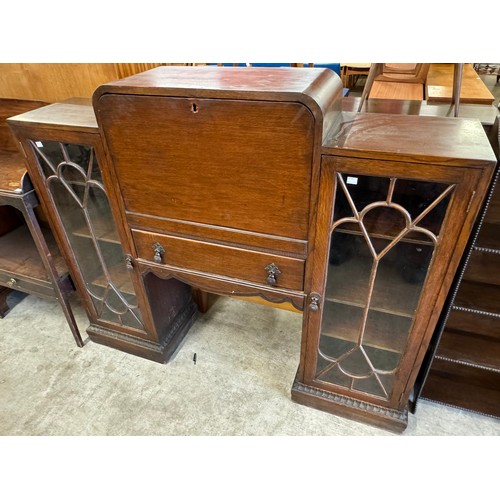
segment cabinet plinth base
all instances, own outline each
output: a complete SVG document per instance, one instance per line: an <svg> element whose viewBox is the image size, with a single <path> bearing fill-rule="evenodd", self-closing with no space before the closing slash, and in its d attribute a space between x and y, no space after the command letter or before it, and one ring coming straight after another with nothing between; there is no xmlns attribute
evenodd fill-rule
<svg viewBox="0 0 500 500"><path fill-rule="evenodd" d="M346 396L328 392L299 382L296 377L291 390L291 397L293 401L323 411L371 425L397 433L401 433L406 429L408 422L408 412L406 408L401 411L387 408L369 403Z"/></svg>
<svg viewBox="0 0 500 500"><path fill-rule="evenodd" d="M157 343L143 339L124 334L95 325L90 325L86 330L91 340L99 344L103 345L159 363L167 363L176 351L183 339L198 316L198 310L195 303L191 301L177 316L171 324L161 343Z"/></svg>

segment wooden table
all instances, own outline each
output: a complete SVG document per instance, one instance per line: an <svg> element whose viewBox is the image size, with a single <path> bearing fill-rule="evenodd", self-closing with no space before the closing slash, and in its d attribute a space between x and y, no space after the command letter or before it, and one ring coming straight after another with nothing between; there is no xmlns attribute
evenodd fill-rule
<svg viewBox="0 0 500 500"><path fill-rule="evenodd" d="M451 102L453 90L453 82L454 64L431 64L427 78L426 85L426 98L428 102ZM464 64L463 69L462 84L460 96L460 103L488 104L492 104L495 98L473 68L471 64Z"/></svg>

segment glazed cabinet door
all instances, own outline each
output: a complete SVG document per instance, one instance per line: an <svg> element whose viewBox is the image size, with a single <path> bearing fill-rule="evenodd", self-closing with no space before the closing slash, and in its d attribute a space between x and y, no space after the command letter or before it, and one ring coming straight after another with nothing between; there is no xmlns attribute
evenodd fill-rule
<svg viewBox="0 0 500 500"><path fill-rule="evenodd" d="M84 143L71 143L58 140L35 138L26 138L24 145L38 173L36 181L43 184L43 192L48 194L52 213L56 218L70 250L70 257L77 272L80 283L80 293L87 302L87 310L94 321L104 326L121 327L124 331L143 332L145 327L137 302L137 298L133 283L111 210L97 158L95 145L90 142Z"/></svg>
<svg viewBox="0 0 500 500"><path fill-rule="evenodd" d="M309 306L305 322L307 328L304 383L323 390L389 408L401 408L405 406L410 383L430 336L449 283L446 278L479 176L479 170L397 162L327 157L323 157L318 222Z"/></svg>

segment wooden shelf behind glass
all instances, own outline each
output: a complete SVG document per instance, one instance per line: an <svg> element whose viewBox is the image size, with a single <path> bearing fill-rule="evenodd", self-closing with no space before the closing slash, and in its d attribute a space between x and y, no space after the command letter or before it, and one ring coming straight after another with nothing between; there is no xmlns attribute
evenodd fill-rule
<svg viewBox="0 0 500 500"><path fill-rule="evenodd" d="M381 261L378 268L375 288L371 301L370 310L397 315L409 318L413 318L416 309L421 288L419 284L406 281L395 267ZM367 258L353 258L340 265L329 267L329 275L332 279L328 280L325 293L325 300L363 308L367 301L367 287L368 283L365 277L369 275L372 265L372 260Z"/></svg>
<svg viewBox="0 0 500 500"><path fill-rule="evenodd" d="M369 314L363 340L363 345L398 353L402 353L406 345L408 333L412 323L411 319L406 317L372 310ZM327 301L324 306L321 334L351 342L356 342L360 328L364 309L349 305Z"/></svg>
<svg viewBox="0 0 500 500"><path fill-rule="evenodd" d="M118 264L108 269L109 274L112 282L121 292L135 297L135 291L131 280L128 272L126 269L125 264ZM101 275L91 281L93 285L104 288L107 288L109 283L105 275Z"/></svg>
<svg viewBox="0 0 500 500"><path fill-rule="evenodd" d="M98 240L119 245L121 245L117 231L110 214L108 217L102 217L91 221ZM73 235L86 238L93 238L87 225L83 225L74 230Z"/></svg>

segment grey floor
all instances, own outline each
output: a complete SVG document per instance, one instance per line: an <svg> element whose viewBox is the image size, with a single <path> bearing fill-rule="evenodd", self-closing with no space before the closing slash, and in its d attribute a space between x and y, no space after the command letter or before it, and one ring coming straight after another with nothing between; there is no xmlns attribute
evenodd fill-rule
<svg viewBox="0 0 500 500"><path fill-rule="evenodd" d="M347 436L391 436L389 432L294 403L290 398L290 390L298 364L300 347L301 315L291 312L223 297L219 298L209 312L195 323L172 361L165 366L88 341L83 348L76 347L58 303L26 295L0 322L0 435L7 436ZM500 420L422 400L415 415L410 414L408 427L402 436L500 436ZM76 298L72 303L83 334L89 321ZM192 361L196 352L197 362Z"/></svg>

